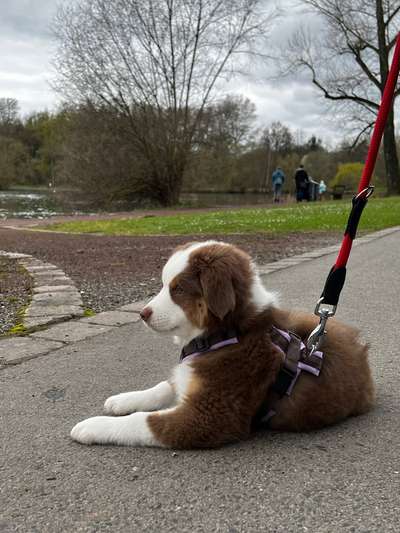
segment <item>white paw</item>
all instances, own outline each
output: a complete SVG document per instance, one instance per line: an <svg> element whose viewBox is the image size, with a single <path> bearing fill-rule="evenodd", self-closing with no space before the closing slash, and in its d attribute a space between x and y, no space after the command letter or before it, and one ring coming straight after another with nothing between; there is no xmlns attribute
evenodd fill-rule
<svg viewBox="0 0 400 533"><path fill-rule="evenodd" d="M113 419L105 416L99 416L87 419L75 425L71 432L72 439L83 444L91 444L112 442L114 433L113 429Z"/></svg>
<svg viewBox="0 0 400 533"><path fill-rule="evenodd" d="M132 397L133 393L123 393L116 395L112 396L107 399L104 404L104 411L106 414L119 416L124 415L130 414L136 411L135 404Z"/></svg>

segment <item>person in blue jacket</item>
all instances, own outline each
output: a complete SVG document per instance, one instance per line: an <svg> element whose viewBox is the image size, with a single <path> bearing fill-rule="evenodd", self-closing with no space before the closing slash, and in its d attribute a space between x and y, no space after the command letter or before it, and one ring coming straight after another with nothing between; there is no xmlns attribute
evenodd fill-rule
<svg viewBox="0 0 400 533"><path fill-rule="evenodd" d="M285 175L283 171L280 167L277 167L275 171L274 171L272 175L272 179L273 199L274 203L279 203L281 198L282 190L285 179Z"/></svg>

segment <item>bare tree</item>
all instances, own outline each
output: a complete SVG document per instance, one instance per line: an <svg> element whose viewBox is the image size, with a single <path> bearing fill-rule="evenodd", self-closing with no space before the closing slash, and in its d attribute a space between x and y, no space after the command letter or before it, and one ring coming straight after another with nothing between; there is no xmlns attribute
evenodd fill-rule
<svg viewBox="0 0 400 533"><path fill-rule="evenodd" d="M4 127L8 127L16 122L18 117L19 109L18 101L13 98L6 98L2 97L0 100L0 126Z"/></svg>
<svg viewBox="0 0 400 533"><path fill-rule="evenodd" d="M252 49L255 42L266 30L266 18L261 12L262 0L112 0L82 0L80 3L59 9L54 23L58 47L54 62L57 73L56 88L71 102L90 102L94 105L108 105L129 119L131 139L146 159L154 197L165 205L178 201L184 170L187 164L193 139L204 110L221 78L230 74L242 55Z"/></svg>
<svg viewBox="0 0 400 533"><path fill-rule="evenodd" d="M326 32L318 39L302 27L291 39L286 54L286 62L291 72L304 70L310 74L314 85L319 89L323 96L336 106L343 124L354 124L358 132L356 141L370 131L375 121L381 96L388 76L390 56L395 44L400 22L400 0L301 0L301 3L324 20ZM393 112L390 112L384 134L384 154L387 178L388 194L400 193L400 179L398 158L396 148ZM400 94L400 89L396 90L395 98Z"/></svg>
<svg viewBox="0 0 400 533"><path fill-rule="evenodd" d="M293 150L294 146L294 142L293 135L289 128L280 122L274 122L268 127L264 129L262 136L261 142L269 149L278 154L286 154Z"/></svg>
<svg viewBox="0 0 400 533"><path fill-rule="evenodd" d="M208 148L216 151L225 150L237 156L247 146L251 139L254 132L254 123L256 119L255 106L249 99L239 95L229 96L209 106L204 110L201 123L198 128L197 141L198 146Z"/></svg>
<svg viewBox="0 0 400 533"><path fill-rule="evenodd" d="M204 111L194 142L190 160L184 176L184 187L189 190L201 189L206 190L218 190L244 188L245 184L241 183L239 188L236 182L240 180L238 165L242 154L249 150L256 131L254 124L256 119L255 106L250 100L240 95L229 95L224 99L208 106Z"/></svg>

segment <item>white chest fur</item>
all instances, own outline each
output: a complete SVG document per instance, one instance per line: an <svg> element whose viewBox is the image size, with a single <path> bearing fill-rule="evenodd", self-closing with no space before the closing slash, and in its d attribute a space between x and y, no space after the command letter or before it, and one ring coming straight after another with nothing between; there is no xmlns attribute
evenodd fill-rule
<svg viewBox="0 0 400 533"><path fill-rule="evenodd" d="M189 363L181 363L174 368L172 378L172 383L174 387L177 400L177 404L184 400L188 392L190 384L193 378L193 370Z"/></svg>

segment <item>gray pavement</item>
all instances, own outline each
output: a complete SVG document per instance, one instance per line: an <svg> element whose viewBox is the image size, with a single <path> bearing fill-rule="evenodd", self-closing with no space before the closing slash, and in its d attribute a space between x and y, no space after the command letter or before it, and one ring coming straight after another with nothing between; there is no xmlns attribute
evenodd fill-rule
<svg viewBox="0 0 400 533"><path fill-rule="evenodd" d="M45 532L105 531L120 532L215 531L232 532L400 532L400 462L399 369L400 231L355 248L350 259L348 276L337 317L361 328L364 337L371 345L371 361L378 391L377 405L371 413L321 431L306 434L266 433L256 435L249 441L212 451L181 451L103 446L85 447L71 441L68 433L76 421L100 413L104 399L113 393L147 387L164 378L177 360L176 349L168 339L150 333L137 322L116 327L105 326L105 332L76 342L59 345L61 341L53 335L39 342L58 342L56 350L19 364L0 369L0 531ZM282 305L312 310L335 256L333 254L264 275L266 286L280 291Z"/></svg>

